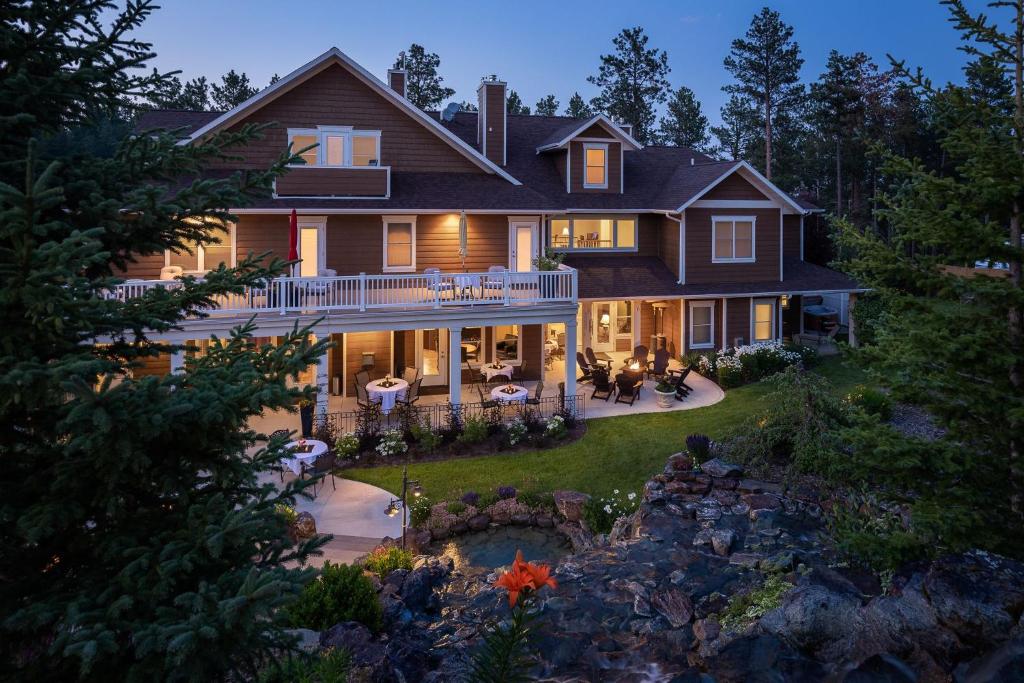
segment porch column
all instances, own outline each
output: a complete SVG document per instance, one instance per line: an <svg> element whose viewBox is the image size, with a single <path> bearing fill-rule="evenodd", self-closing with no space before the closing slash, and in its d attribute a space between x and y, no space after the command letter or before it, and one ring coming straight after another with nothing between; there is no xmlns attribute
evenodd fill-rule
<svg viewBox="0 0 1024 683"><path fill-rule="evenodd" d="M577 340L577 324L575 316L565 321L566 347L567 350L565 362L565 395L575 397L576 393L576 360L575 351ZM567 352L571 349L572 353Z"/></svg>
<svg viewBox="0 0 1024 683"><path fill-rule="evenodd" d="M323 415L329 412L329 398L330 382L328 364L329 352L320 356L317 363L315 373L315 380L317 389L315 413L318 415Z"/></svg>
<svg viewBox="0 0 1024 683"><path fill-rule="evenodd" d="M184 351L180 349L170 352L170 370L171 374L176 374L184 371L184 362L185 358Z"/></svg>
<svg viewBox="0 0 1024 683"><path fill-rule="evenodd" d="M461 404L461 343L462 327L448 328L449 344L449 400L452 405L456 405Z"/></svg>
<svg viewBox="0 0 1024 683"><path fill-rule="evenodd" d="M856 293L849 293L847 316L848 320L848 342L850 346L854 348L858 347L855 327L854 310L857 297Z"/></svg>

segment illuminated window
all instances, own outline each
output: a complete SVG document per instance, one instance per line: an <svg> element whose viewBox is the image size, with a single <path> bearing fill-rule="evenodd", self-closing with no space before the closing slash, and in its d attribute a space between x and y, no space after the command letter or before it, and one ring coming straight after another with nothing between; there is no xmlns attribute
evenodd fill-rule
<svg viewBox="0 0 1024 683"><path fill-rule="evenodd" d="M289 140L292 152L298 152L303 149L318 144L319 140L316 134L298 134L290 136ZM316 165L318 158L318 150L316 146L311 149L301 152L300 156L304 164L309 165Z"/></svg>
<svg viewBox="0 0 1024 683"><path fill-rule="evenodd" d="M708 301L690 302L689 320L690 342L689 347L694 349L707 348L714 348L714 331L713 320L714 302Z"/></svg>
<svg viewBox="0 0 1024 683"><path fill-rule="evenodd" d="M391 272L408 272L415 271L415 216L384 216L384 259L383 270Z"/></svg>
<svg viewBox="0 0 1024 683"><path fill-rule="evenodd" d="M356 167L378 166L380 155L380 131L355 131L349 126L321 126L314 129L288 129L288 140L292 150L297 151L311 145L317 146L300 154L303 165L319 166Z"/></svg>
<svg viewBox="0 0 1024 683"><path fill-rule="evenodd" d="M234 225L229 225L227 231L217 228L213 229L210 236L212 241L204 245L190 244L188 251L177 252L168 249L165 253L165 265L172 266L179 266L187 273L202 273L215 269L222 263L229 267L234 266L234 249L233 245Z"/></svg>
<svg viewBox="0 0 1024 683"><path fill-rule="evenodd" d="M607 160L608 152L607 144L600 143L588 144L584 143L584 188L607 188L608 184Z"/></svg>
<svg viewBox="0 0 1024 683"><path fill-rule="evenodd" d="M755 218L751 217L713 217L713 245L712 262L754 262L754 253Z"/></svg>
<svg viewBox="0 0 1024 683"><path fill-rule="evenodd" d="M351 165L356 166L377 166L379 154L379 136L357 135L352 135L352 156Z"/></svg>
<svg viewBox="0 0 1024 683"><path fill-rule="evenodd" d="M774 300L768 299L754 300L753 309L753 327L752 340L756 342L773 340L775 336L775 323L774 319L775 305Z"/></svg>
<svg viewBox="0 0 1024 683"><path fill-rule="evenodd" d="M618 335L632 337L633 328L632 317L632 304L628 301L616 301L616 327Z"/></svg>
<svg viewBox="0 0 1024 683"><path fill-rule="evenodd" d="M552 219L549 224L549 247L559 251L584 250L636 250L637 240L636 232L637 224L635 217L624 218L587 216L578 218L566 218Z"/></svg>
<svg viewBox="0 0 1024 683"><path fill-rule="evenodd" d="M493 328L494 338L494 360L515 363L519 362L521 358L520 327L517 325L509 325L505 326L496 326Z"/></svg>

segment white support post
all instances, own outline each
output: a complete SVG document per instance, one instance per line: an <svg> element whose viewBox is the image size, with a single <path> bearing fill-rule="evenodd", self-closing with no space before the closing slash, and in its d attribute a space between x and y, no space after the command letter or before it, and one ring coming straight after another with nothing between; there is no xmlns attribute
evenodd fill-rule
<svg viewBox="0 0 1024 683"><path fill-rule="evenodd" d="M456 327L448 329L449 343L449 400L452 405L457 405L461 404L461 350L462 328Z"/></svg>
<svg viewBox="0 0 1024 683"><path fill-rule="evenodd" d="M631 308L633 335L631 352L637 346L641 344L641 328L642 306L643 302L634 299L630 304ZM650 350L653 354L654 349Z"/></svg>
<svg viewBox="0 0 1024 683"><path fill-rule="evenodd" d="M728 298L722 298L722 312L720 324L721 326L722 339L721 344L721 350L724 354L728 347Z"/></svg>
<svg viewBox="0 0 1024 683"><path fill-rule="evenodd" d="M328 353L325 353L319 357L316 368L316 383L317 389L315 415L326 415L329 411L329 398L330 382L328 364Z"/></svg>
<svg viewBox="0 0 1024 683"><path fill-rule="evenodd" d="M184 351L179 349L170 353L170 370L171 374L176 374L184 371L184 362L185 358Z"/></svg>
<svg viewBox="0 0 1024 683"><path fill-rule="evenodd" d="M577 340L577 326L576 317L565 320L566 348L567 351L565 361L565 397L576 397L576 359L575 352ZM574 412L575 410L575 403L573 402Z"/></svg>

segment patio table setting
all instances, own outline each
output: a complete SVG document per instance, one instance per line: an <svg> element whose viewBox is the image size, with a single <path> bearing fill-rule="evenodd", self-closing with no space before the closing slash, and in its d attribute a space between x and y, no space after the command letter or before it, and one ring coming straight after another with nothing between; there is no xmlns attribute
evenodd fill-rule
<svg viewBox="0 0 1024 683"><path fill-rule="evenodd" d="M527 399L529 393L526 387L509 383L495 388L491 390L490 395L494 399L504 403L523 402Z"/></svg>
<svg viewBox="0 0 1024 683"><path fill-rule="evenodd" d="M409 386L408 382L400 378L392 378L389 374L382 379L369 382L366 386L367 393L372 401L380 403L381 409L384 414L388 414L394 407L398 399L404 396Z"/></svg>
<svg viewBox="0 0 1024 683"><path fill-rule="evenodd" d="M487 363L481 366L481 372L489 383L494 377L503 376L510 380L511 380L513 369L511 365L504 364L499 361L494 363Z"/></svg>
<svg viewBox="0 0 1024 683"><path fill-rule="evenodd" d="M313 439L300 439L286 444L287 448L293 453L292 457L282 458L282 463L296 475L301 476L307 467L313 464L316 459L327 452L328 446L325 442Z"/></svg>

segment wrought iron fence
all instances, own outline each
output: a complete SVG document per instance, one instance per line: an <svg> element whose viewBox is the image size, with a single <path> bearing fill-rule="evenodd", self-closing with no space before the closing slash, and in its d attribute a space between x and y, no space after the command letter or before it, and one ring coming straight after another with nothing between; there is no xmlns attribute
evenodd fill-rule
<svg viewBox="0 0 1024 683"><path fill-rule="evenodd" d="M408 407L397 406L386 415L381 410L336 412L319 415L314 420L314 432L326 426L331 434L357 433L367 420L373 420L375 428L383 430L394 428L408 429L412 424L428 424L435 430L450 428L455 420L461 425L466 419L476 417L507 424L517 417L521 419L547 419L555 415L572 415L579 420L584 420L586 403L582 394L563 397L559 396L543 397L536 403L500 403L490 402L464 403L454 406L448 403Z"/></svg>

